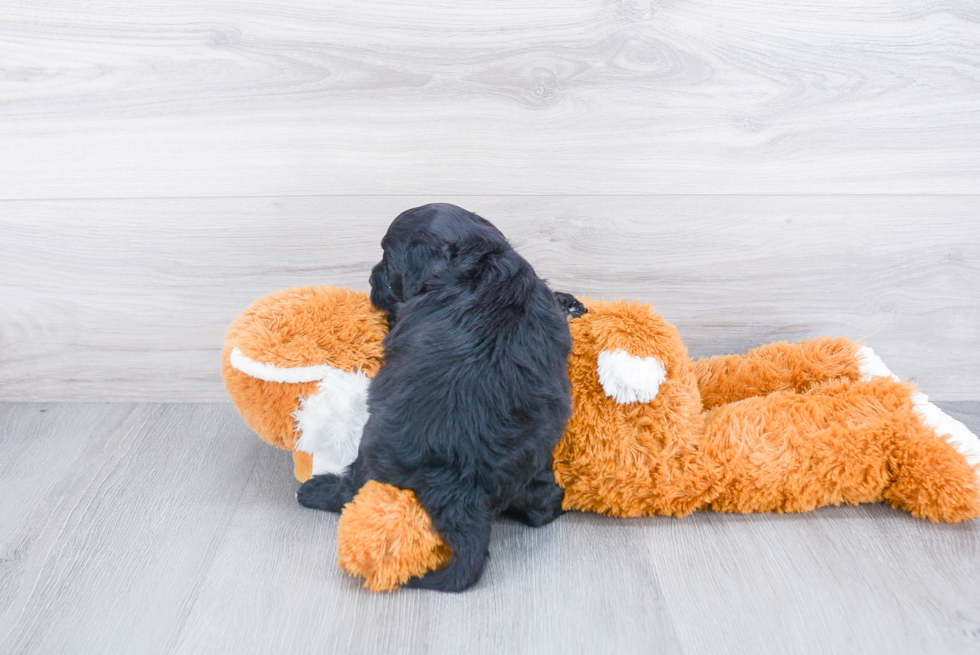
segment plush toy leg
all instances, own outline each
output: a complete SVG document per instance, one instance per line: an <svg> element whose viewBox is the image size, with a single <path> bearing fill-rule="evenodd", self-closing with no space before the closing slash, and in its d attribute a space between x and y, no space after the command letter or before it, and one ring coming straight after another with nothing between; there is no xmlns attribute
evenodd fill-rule
<svg viewBox="0 0 980 655"><path fill-rule="evenodd" d="M913 404L916 412L933 432L938 435L946 435L946 439L974 466L980 466L980 438L962 423L952 418L931 402L925 394L917 392L912 395ZM870 380L877 377L898 381L898 377L893 374L869 346L860 346L858 353L862 380Z"/></svg>
<svg viewBox="0 0 980 655"><path fill-rule="evenodd" d="M897 474L895 482L885 493L885 500L893 506L905 509L915 516L933 521L956 521L974 518L980 515L980 439L963 424L948 415L921 393L911 393L913 427L909 429L910 435L895 452ZM858 352L863 379L897 382L898 379L869 347L863 345ZM967 461L966 470L961 464L961 460Z"/></svg>
<svg viewBox="0 0 980 655"><path fill-rule="evenodd" d="M883 499L891 506L908 511L914 516L932 521L955 522L977 518L980 514L980 482L972 467L965 465L963 456L945 439L937 439L934 431L925 425L920 423L893 453L893 465L896 470L895 480L884 492Z"/></svg>
<svg viewBox="0 0 980 655"><path fill-rule="evenodd" d="M292 453L294 464L294 475L299 482L305 482L312 476L313 455L302 451L293 450Z"/></svg>
<svg viewBox="0 0 980 655"><path fill-rule="evenodd" d="M826 505L884 501L927 519L954 522L980 516L980 487L972 466L953 446L927 426L914 406L912 386L879 376L866 381L837 380L818 385L805 394L778 392L765 397L750 398L710 412L701 451L716 469L720 484L708 506L718 511L807 511Z"/></svg>
<svg viewBox="0 0 980 655"><path fill-rule="evenodd" d="M490 519L487 510L476 505L463 505L456 499L429 498L430 503L446 503L437 513L440 525L436 526L413 492L371 480L365 484L350 503L344 507L338 526L338 564L350 574L365 577L365 586L375 591L392 590L403 584L413 588L436 589L446 591L460 591L474 584L482 573L489 543Z"/></svg>
<svg viewBox="0 0 980 655"><path fill-rule="evenodd" d="M707 415L701 452L705 458L705 470L715 478L716 485L707 499L710 509L725 512L806 512L822 506L876 502L891 481L884 445L892 433L882 427L885 412L871 409L858 421L848 425L847 410L856 411L855 398L848 398L846 393L850 383L832 383L834 388L820 387L826 393L817 396L786 391L776 392L766 396L749 398L711 410Z"/></svg>
<svg viewBox="0 0 980 655"><path fill-rule="evenodd" d="M391 591L415 578L426 576L426 580L412 585L433 588L446 588L438 585L459 586L451 581L437 579L427 573L443 568L452 559L453 551L435 530L428 514L422 507L413 492L372 480L364 485L349 504L344 507L337 529L338 565L350 574L364 578L366 587L374 591ZM553 473L547 471L532 481L504 514L535 527L546 524L563 513L561 506L563 490L555 484ZM454 574L465 581L475 574Z"/></svg>
<svg viewBox="0 0 980 655"><path fill-rule="evenodd" d="M772 392L789 390L802 393L814 385L835 378L857 379L860 375L859 344L844 338L833 339L825 337L791 344L783 342L770 344L754 349L742 355L717 356L696 361L694 367L705 409L757 396L764 396Z"/></svg>

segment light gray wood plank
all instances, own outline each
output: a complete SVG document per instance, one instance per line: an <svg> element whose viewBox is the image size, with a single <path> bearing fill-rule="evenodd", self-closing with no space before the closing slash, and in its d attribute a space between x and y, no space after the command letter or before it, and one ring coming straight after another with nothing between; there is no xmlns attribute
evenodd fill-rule
<svg viewBox="0 0 980 655"><path fill-rule="evenodd" d="M24 608L14 601L37 582L29 562L48 551L53 545L45 536L45 529L63 519L77 500L69 493L78 478L89 479L98 468L83 465L92 459L85 454L100 451L106 434L119 430L133 412L129 405L93 404L75 406L68 412L57 406L31 405L0 405L0 638Z"/></svg>
<svg viewBox="0 0 980 655"><path fill-rule="evenodd" d="M335 566L335 515L300 508L293 499L296 485L281 452L263 453L183 629L176 653L225 652L474 653L680 652L669 613L644 547L642 524L576 514L538 531L504 520L494 525L487 571L476 586L462 595L403 590L389 594L371 594Z"/></svg>
<svg viewBox="0 0 980 655"><path fill-rule="evenodd" d="M980 192L980 76L980 15L968 0L890 0L770 2L766 0L560 0L481 3L355 0L324 4L309 0L205 0L141 3L140 12L110 0L5 1L0 22L0 198L138 197L312 194L970 193Z"/></svg>
<svg viewBox="0 0 980 655"><path fill-rule="evenodd" d="M858 653L962 653L980 650L980 564L980 530L976 524L933 525L878 504L854 508L825 508L806 515L730 515L696 514L681 520L664 520L661 529L649 532L649 547L685 653L853 652Z"/></svg>
<svg viewBox="0 0 980 655"><path fill-rule="evenodd" d="M733 515L698 513L681 520L663 520L663 530L651 531L649 547L685 653L849 652L872 653L974 653L980 651L980 525L975 521L953 525L928 523L880 504L857 507L825 508L803 515ZM942 407L980 433L980 402L941 403Z"/></svg>
<svg viewBox="0 0 980 655"><path fill-rule="evenodd" d="M163 652L185 616L196 588L214 556L214 548L228 522L262 445L228 406L187 405L183 406L150 405L126 407L124 420L98 405L54 405L46 413L58 415L60 428L51 428L51 419L24 420L24 412L38 414L33 406L0 406L5 433L0 458L17 460L23 447L34 457L57 457L61 449L78 453L69 469L62 466L24 480L17 487L4 481L5 499L1 548L17 550L0 596L0 653L50 652L105 653ZM71 426L84 436L95 428L94 436L74 445Z"/></svg>
<svg viewBox="0 0 980 655"><path fill-rule="evenodd" d="M505 520L494 524L489 568L477 587L457 596L407 590L378 595L363 590L334 566L335 516L297 507L288 454L266 446L247 431L228 405L0 405L0 493L0 547L0 648L3 652L194 653L204 652L487 653L774 653L972 653L980 647L980 524L935 525L880 505L824 509L804 515L727 515L700 512L684 519L662 518L623 520L573 512L537 531ZM944 409L980 431L980 402L943 403ZM29 476L21 470L46 463L48 476Z"/></svg>
<svg viewBox="0 0 980 655"><path fill-rule="evenodd" d="M255 298L282 287L332 283L366 290L369 269L380 257L379 241L391 219L404 209L435 200L456 202L494 221L553 287L578 294L649 301L679 328L693 356L743 351L766 342L830 335L865 338L897 374L915 379L931 397L950 400L980 398L980 196L776 196L547 197L354 197L42 201L0 202L0 400L225 401L219 373L219 349L227 324Z"/></svg>

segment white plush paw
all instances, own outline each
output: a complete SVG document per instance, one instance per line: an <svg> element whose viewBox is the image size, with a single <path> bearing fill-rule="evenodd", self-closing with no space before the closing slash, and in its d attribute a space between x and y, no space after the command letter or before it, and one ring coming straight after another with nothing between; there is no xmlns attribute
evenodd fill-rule
<svg viewBox="0 0 980 655"><path fill-rule="evenodd" d="M641 358L633 356L621 349L612 352L604 351L599 354L597 368L600 383L607 396L622 404L637 402L645 403L653 400L659 391L659 387L666 379L666 372L662 363L654 357Z"/></svg>
<svg viewBox="0 0 980 655"><path fill-rule="evenodd" d="M937 436L948 435L947 440L953 447L965 457L970 465L980 465L980 439L964 424L945 413L937 406L930 402L927 396L921 393L917 393L912 396L916 412L922 417L924 423L935 432Z"/></svg>
<svg viewBox="0 0 980 655"><path fill-rule="evenodd" d="M980 439L967 428L964 424L948 415L930 401L925 394L916 392L912 398L915 409L925 424L939 436L948 435L948 442L973 465L980 464ZM866 381L874 377L884 377L899 381L898 377L893 374L869 346L861 346L857 353L862 380Z"/></svg>

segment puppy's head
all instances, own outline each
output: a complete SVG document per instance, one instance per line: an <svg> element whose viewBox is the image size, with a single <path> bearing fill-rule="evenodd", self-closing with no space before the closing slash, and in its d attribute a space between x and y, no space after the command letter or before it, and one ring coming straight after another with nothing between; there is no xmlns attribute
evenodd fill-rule
<svg viewBox="0 0 980 655"><path fill-rule="evenodd" d="M435 203L404 211L393 221L381 243L384 253L382 259L371 271L371 302L378 308L388 312L393 323L398 305L424 292L428 283L438 277L449 268L459 252L464 249L470 250L476 245L481 251L509 247L505 238L491 223L473 213L451 204Z"/></svg>

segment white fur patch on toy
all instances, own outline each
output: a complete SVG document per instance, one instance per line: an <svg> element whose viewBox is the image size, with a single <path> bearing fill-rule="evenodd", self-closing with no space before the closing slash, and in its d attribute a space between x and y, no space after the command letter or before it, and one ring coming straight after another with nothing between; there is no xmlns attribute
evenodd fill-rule
<svg viewBox="0 0 980 655"><path fill-rule="evenodd" d="M858 361L862 380L867 381L873 377L887 377L897 381L900 380L888 368L880 357L874 353L870 347L861 345L856 354Z"/></svg>
<svg viewBox="0 0 980 655"><path fill-rule="evenodd" d="M239 348L235 347L230 354L229 361L232 367L252 377L271 382L290 383L300 383L317 381L322 379L331 371L338 370L328 364L320 365L296 367L281 367L271 364L258 362L247 357Z"/></svg>
<svg viewBox="0 0 980 655"><path fill-rule="evenodd" d="M974 466L980 465L980 439L974 434L961 422L953 418L944 412L937 406L930 402L925 394L917 393L912 396L916 411L922 418L924 423L938 435L947 435L947 441L967 459L968 463Z"/></svg>
<svg viewBox="0 0 980 655"><path fill-rule="evenodd" d="M317 394L300 399L300 408L294 415L297 430L301 435L293 448L313 455L312 475L328 473L339 474L356 459L364 426L368 420L367 397L369 379L363 372L349 373L332 368L321 380Z"/></svg>
<svg viewBox="0 0 980 655"><path fill-rule="evenodd" d="M633 356L623 350L617 350L612 352L604 351L599 354L597 368L600 383L606 394L620 404L637 402L646 403L654 399L659 391L659 387L666 379L666 372L662 363L654 357L641 358Z"/></svg>
<svg viewBox="0 0 980 655"><path fill-rule="evenodd" d="M915 409L925 424L935 432L937 436L947 435L947 441L966 458L967 462L973 466L980 465L980 439L964 424L948 415L930 401L925 394L916 392L912 398ZM861 346L858 350L859 367L863 381L873 377L888 377L895 380L899 380L869 346Z"/></svg>
<svg viewBox="0 0 980 655"><path fill-rule="evenodd" d="M233 348L229 358L232 366L246 374L269 382L294 383L319 381L318 392L314 395L300 399L300 408L293 414L300 437L293 448L313 455L312 474L340 473L356 458L363 429L368 417L367 400L368 377L362 372L346 372L326 364L300 367L281 367L248 359L239 348Z"/></svg>

